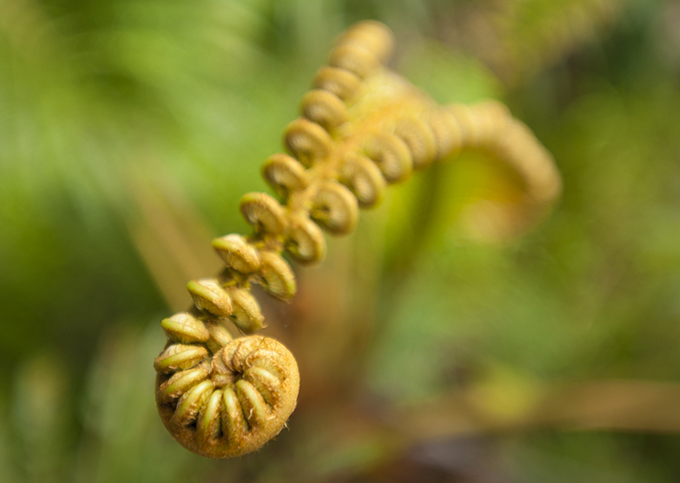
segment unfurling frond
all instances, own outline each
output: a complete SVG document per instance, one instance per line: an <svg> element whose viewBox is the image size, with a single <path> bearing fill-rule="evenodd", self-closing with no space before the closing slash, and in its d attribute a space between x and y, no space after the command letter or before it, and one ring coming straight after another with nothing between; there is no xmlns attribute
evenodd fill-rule
<svg viewBox="0 0 680 483"><path fill-rule="evenodd" d="M218 277L190 281L187 287L194 300L194 308L161 321L169 342L153 365L157 372L156 397L161 419L174 438L191 451L214 458L238 456L256 450L278 434L296 405L299 377L295 359L278 341L254 335L233 339L225 324L230 320L241 333L251 334L263 328L264 319L257 301L250 292L251 283L259 283L268 294L287 301L296 293L295 275L282 253L303 264L319 263L325 256L326 242L322 229L333 235L348 235L357 227L359 208L377 204L387 184L407 181L415 171L467 148L482 150L514 169L524 181L527 209L547 207L560 193L560 178L549 154L524 124L513 118L503 104L492 101L470 106L460 105L441 106L384 66L393 48L391 30L376 21L360 22L339 37L326 66L317 73L313 89L302 99L301 116L286 127L283 141L291 154L274 154L263 164L262 175L282 201L263 193L248 193L241 198L239 210L254 230L250 236L231 234L215 239L211 245L226 267Z"/></svg>

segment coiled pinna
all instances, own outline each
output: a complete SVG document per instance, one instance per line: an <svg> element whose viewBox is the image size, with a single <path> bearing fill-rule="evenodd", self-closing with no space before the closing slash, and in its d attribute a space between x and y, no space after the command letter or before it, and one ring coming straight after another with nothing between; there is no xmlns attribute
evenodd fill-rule
<svg viewBox="0 0 680 483"><path fill-rule="evenodd" d="M173 437L188 449L201 455L216 458L239 456L258 449L281 430L295 407L299 386L299 375L294 357L283 345L273 339L259 336L250 336L232 340L216 325L204 345L197 341L192 344L172 343L157 358L154 365L158 374L156 384L156 401L161 418ZM195 319L190 325L201 325L202 321Z"/></svg>
<svg viewBox="0 0 680 483"><path fill-rule="evenodd" d="M354 25L339 38L329 57L329 65L322 68L314 78L314 89L302 98L301 117L287 125L283 140L290 154L276 153L265 162L261 172L280 200L263 193L247 193L240 201L240 211L254 231L250 236L231 234L215 239L211 245L226 267L215 277L190 281L187 287L194 301L194 308L161 321L169 344L153 363L157 373L156 400L163 423L176 440L188 449L202 455L217 458L237 456L256 450L279 433L295 407L300 382L295 359L283 345L272 339L255 335L233 339L226 325L230 320L243 334L252 334L264 327L264 317L249 287L255 282L276 299L289 300L297 292L294 274L283 254L305 265L322 261L327 250L323 230L334 235L347 235L356 228L360 207L371 207L379 201L387 184L406 181L414 172L465 148L483 149L515 169L524 180L527 203L532 206L547 206L559 195L560 179L549 154L522 123L512 118L502 103L489 102L473 106L438 106L430 98L384 67L394 44L389 28L372 20Z"/></svg>

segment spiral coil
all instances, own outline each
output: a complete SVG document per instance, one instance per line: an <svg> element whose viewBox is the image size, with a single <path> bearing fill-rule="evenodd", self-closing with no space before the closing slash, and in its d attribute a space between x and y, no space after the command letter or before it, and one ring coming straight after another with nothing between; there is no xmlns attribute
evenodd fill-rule
<svg viewBox="0 0 680 483"><path fill-rule="evenodd" d="M314 89L304 96L301 106L302 116L288 125L283 137L290 154L275 153L263 164L262 175L282 201L263 193L247 193L240 201L240 211L254 231L248 237L232 234L215 239L211 245L226 267L217 277L190 281L187 287L194 301L194 308L161 321L169 344L153 363L157 373L156 398L160 416L172 436L189 450L208 457L221 458L241 455L256 450L279 433L295 407L299 386L299 376L295 359L282 344L270 338L252 335L234 339L225 324L230 320L241 333L250 334L262 329L264 321L259 304L249 291L254 282L275 298L288 301L297 292L294 273L282 253L303 264L319 263L325 256L326 244L322 230L334 235L348 235L356 228L360 207L371 207L379 201L387 184L406 181L414 172L465 148L483 149L515 169L524 181L528 205L547 206L560 194L560 179L552 159L524 124L513 118L502 104L493 101L471 106L458 105L440 106L400 77L385 68L394 44L391 31L380 22L366 21L353 26L338 39L325 66L315 75Z"/></svg>

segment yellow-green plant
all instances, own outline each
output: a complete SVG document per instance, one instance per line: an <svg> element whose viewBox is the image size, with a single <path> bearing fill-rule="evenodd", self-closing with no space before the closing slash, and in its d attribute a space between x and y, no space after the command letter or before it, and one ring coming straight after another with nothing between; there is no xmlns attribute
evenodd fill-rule
<svg viewBox="0 0 680 483"><path fill-rule="evenodd" d="M163 320L161 324L169 339L166 348L155 360L157 406L163 422L175 439L188 449L202 455L217 458L239 456L256 450L280 432L296 405L300 378L294 357L282 344L272 339L252 334L263 327L264 318L256 299L250 294L250 284L256 283L275 298L289 300L296 292L296 281L283 252L302 264L318 263L325 257L326 245L322 229L334 235L347 235L356 228L360 207L370 207L379 201L387 184L407 181L413 172L467 148L479 149L513 168L523 181L526 216L531 219L545 210L560 192L561 182L550 155L523 123L511 117L506 107L494 100L471 106L453 104L442 107L385 66L393 48L392 32L380 22L367 21L357 24L340 36L330 55L328 64L317 73L312 90L303 97L300 117L286 127L284 139L290 154L274 154L263 164L262 173L282 202L265 193L248 193L241 200L239 209L254 231L248 236L232 234L213 240L213 247L226 266L217 277L190 281L188 287L195 307ZM224 324L230 319L245 337L234 338Z"/></svg>

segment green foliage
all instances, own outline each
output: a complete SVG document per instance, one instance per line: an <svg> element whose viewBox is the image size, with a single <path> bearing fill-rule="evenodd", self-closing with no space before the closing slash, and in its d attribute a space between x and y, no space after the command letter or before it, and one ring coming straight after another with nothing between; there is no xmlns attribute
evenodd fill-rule
<svg viewBox="0 0 680 483"><path fill-rule="evenodd" d="M394 481L399 468L445 471L452 481L487 481L472 456L463 463L415 457L409 448L429 439L410 409L449 395L489 390L482 406L510 418L560 383L626 379L678 383L680 328L680 187L680 94L676 46L678 15L671 2L610 2L616 13L603 22L595 1L517 1L506 11L493 2L443 2L207 0L79 1L1 0L0 13L0 353L0 475L9 483L35 481ZM500 98L531 127L554 154L565 181L564 197L549 218L523 238L481 243L468 228L480 221L468 207L490 193L501 203L511 180L483 158L461 157L400 187L362 221L355 237L332 243L324 267L299 270L301 302L284 309L269 305L272 330L294 341L303 374L301 403L290 429L258 454L238 461L209 463L183 451L164 433L153 406L151 361L163 344L156 320L190 299L169 296L165 287L183 287L191 270L209 274L209 235L243 231L236 204L244 192L265 189L258 170L265 157L281 149L280 136L336 34L350 22L369 16L390 23L398 37L398 69L442 102ZM666 408L678 399L670 399L634 412L659 416L636 436L613 431L564 432L577 424L522 420L529 428L476 428L474 434L493 446L480 460L498 464L503 478L532 482L591 481L672 482L677 474L678 422ZM591 33L544 41L555 19L578 3ZM462 42L450 34L464 18L481 31ZM390 427L392 413L411 416ZM473 447L461 437L461 455ZM186 256L202 246L207 255Z"/></svg>

